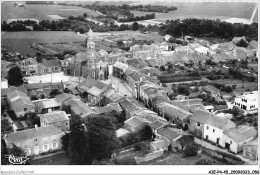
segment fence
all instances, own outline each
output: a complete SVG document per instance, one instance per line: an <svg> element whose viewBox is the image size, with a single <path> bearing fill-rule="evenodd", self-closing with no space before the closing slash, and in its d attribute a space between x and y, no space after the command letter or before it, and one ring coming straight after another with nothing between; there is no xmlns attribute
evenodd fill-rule
<svg viewBox="0 0 260 175"><path fill-rule="evenodd" d="M163 151L165 150L162 149L158 149L160 150L157 150L151 153L147 154L142 157L135 157L136 162L137 164L140 163L149 161L157 158L162 156L163 155Z"/></svg>

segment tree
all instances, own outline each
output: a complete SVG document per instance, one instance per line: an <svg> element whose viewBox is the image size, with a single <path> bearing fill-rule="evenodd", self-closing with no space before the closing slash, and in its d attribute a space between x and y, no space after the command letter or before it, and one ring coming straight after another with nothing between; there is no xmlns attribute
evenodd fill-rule
<svg viewBox="0 0 260 175"><path fill-rule="evenodd" d="M184 150L184 157L189 157L198 155L197 154L198 148L196 144L194 142L191 144L187 145L185 149Z"/></svg>
<svg viewBox="0 0 260 175"><path fill-rule="evenodd" d="M190 88L188 86L184 85L180 85L179 87L178 85L178 91L180 94L187 95L187 97L190 93Z"/></svg>
<svg viewBox="0 0 260 175"><path fill-rule="evenodd" d="M104 158L110 158L113 152L119 148L120 146L120 142L118 138L116 136L116 130L115 126L112 121L111 118L105 117L97 117L93 116L95 117L88 118L86 122L85 122L88 129L89 139L89 145L90 151L92 154L92 158L98 160L100 160Z"/></svg>
<svg viewBox="0 0 260 175"><path fill-rule="evenodd" d="M11 86L19 86L23 84L23 78L21 70L18 66L14 66L16 67L11 68L8 73L8 84Z"/></svg>
<svg viewBox="0 0 260 175"><path fill-rule="evenodd" d="M85 13L84 12L83 17L87 18L89 16L87 15L89 14Z"/></svg>
<svg viewBox="0 0 260 175"><path fill-rule="evenodd" d="M92 158L91 153L89 147L89 139L86 127L83 123L81 118L78 116L71 116L70 121L70 134L66 134L66 135L62 137L63 148L69 156L71 163L79 165L90 165L92 162Z"/></svg>
<svg viewBox="0 0 260 175"><path fill-rule="evenodd" d="M6 118L1 118L1 131L2 133L5 132L12 130L12 125L8 119Z"/></svg>
<svg viewBox="0 0 260 175"><path fill-rule="evenodd" d="M25 112L25 116L24 114L27 124L28 122L29 126L33 126L34 128L35 125L40 126L40 117L38 116L37 115L35 112L27 112L26 114Z"/></svg>
<svg viewBox="0 0 260 175"><path fill-rule="evenodd" d="M136 31L137 30L139 29L139 24L136 22L135 21L132 25L132 30Z"/></svg>
<svg viewBox="0 0 260 175"><path fill-rule="evenodd" d="M240 39L239 43L238 41L236 45L240 47L247 47L248 46L248 42L244 39Z"/></svg>
<svg viewBox="0 0 260 175"><path fill-rule="evenodd" d="M52 89L50 93L51 98L52 97L56 97L55 96L62 93L60 89Z"/></svg>
<svg viewBox="0 0 260 175"><path fill-rule="evenodd" d="M117 44L119 47L121 46L124 46L123 40L119 40L118 39Z"/></svg>

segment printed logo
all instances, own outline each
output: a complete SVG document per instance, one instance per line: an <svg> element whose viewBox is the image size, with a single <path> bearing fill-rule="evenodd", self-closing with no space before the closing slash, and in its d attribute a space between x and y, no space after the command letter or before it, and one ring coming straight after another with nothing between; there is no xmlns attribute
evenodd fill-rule
<svg viewBox="0 0 260 175"><path fill-rule="evenodd" d="M12 154L10 155L5 155L6 159L7 157L9 161L11 164L26 164L26 161L30 158L24 157L17 157Z"/></svg>

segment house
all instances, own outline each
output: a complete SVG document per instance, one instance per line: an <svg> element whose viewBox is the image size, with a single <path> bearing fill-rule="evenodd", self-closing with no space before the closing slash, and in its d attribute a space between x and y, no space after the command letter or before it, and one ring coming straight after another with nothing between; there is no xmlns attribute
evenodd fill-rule
<svg viewBox="0 0 260 175"><path fill-rule="evenodd" d="M98 81L90 78L85 78L87 79L83 80L83 82L80 82L77 87L80 92L82 93L86 92L86 91L94 86L98 83Z"/></svg>
<svg viewBox="0 0 260 175"><path fill-rule="evenodd" d="M203 138L204 132L204 126L206 122L209 118L211 114L209 112L201 110L196 110L192 113L194 114L190 117L189 130L189 131L195 135L195 136L199 138Z"/></svg>
<svg viewBox="0 0 260 175"><path fill-rule="evenodd" d="M37 58L28 58L20 61L18 61L18 65L19 65L23 74L27 76L33 75L37 75L38 73L38 63L36 59Z"/></svg>
<svg viewBox="0 0 260 175"><path fill-rule="evenodd" d="M183 128L187 128L189 123L189 119L192 115L192 113L186 111L181 108L171 104L163 102L164 103L158 104L159 115L161 116L171 123L177 124L179 126Z"/></svg>
<svg viewBox="0 0 260 175"><path fill-rule="evenodd" d="M134 97L137 98L138 98L138 93L140 84L139 86L139 84L142 80L142 76L140 75L141 74L135 71L133 71L133 72L127 75L126 78L126 82L128 85L133 94Z"/></svg>
<svg viewBox="0 0 260 175"><path fill-rule="evenodd" d="M72 94L64 93L62 93L57 95L56 94L55 98L57 102L61 104L61 107L67 100L74 99L78 99L80 98Z"/></svg>
<svg viewBox="0 0 260 175"><path fill-rule="evenodd" d="M234 104L240 108L241 109L245 110L249 112L257 112L258 106L258 91L254 91L250 94L244 94L240 96L237 96L235 99L235 100Z"/></svg>
<svg viewBox="0 0 260 175"><path fill-rule="evenodd" d="M12 86L8 88L1 89L1 102L2 106L8 106L9 104L8 100L7 99L7 95L9 92L17 90L18 91L22 92L26 94L28 94L27 90L25 89L27 88L21 87Z"/></svg>
<svg viewBox="0 0 260 175"><path fill-rule="evenodd" d="M119 104L120 103L111 103L106 105L111 108L111 109L115 111L119 114L122 114L123 112L123 110Z"/></svg>
<svg viewBox="0 0 260 175"><path fill-rule="evenodd" d="M150 149L151 151L155 151L161 149L165 150L163 151L167 151L169 150L169 146L171 145L170 141L169 141L165 139L161 138L162 139L158 139L154 141L150 142Z"/></svg>
<svg viewBox="0 0 260 175"><path fill-rule="evenodd" d="M128 119L124 122L124 128L129 131L133 133L136 133L143 129L147 126L149 122L145 119L137 117L132 117Z"/></svg>
<svg viewBox="0 0 260 175"><path fill-rule="evenodd" d="M236 154L244 150L243 149L244 144L248 142L253 140L257 135L257 131L253 128L255 127L243 126L239 127L241 128L231 128L223 132L223 138L222 147L226 148L227 149Z"/></svg>
<svg viewBox="0 0 260 175"><path fill-rule="evenodd" d="M206 110L202 103L202 99L198 98L193 98L195 99L178 100L180 101L176 100L173 100L169 102L171 104L179 107L188 112L194 113L193 112L194 110L198 110L199 109L205 111L206 111Z"/></svg>
<svg viewBox="0 0 260 175"><path fill-rule="evenodd" d="M128 66L133 67L137 69L141 69L146 66L145 62L139 59L134 59L136 58L132 59L128 59L127 62Z"/></svg>
<svg viewBox="0 0 260 175"><path fill-rule="evenodd" d="M64 134L62 131L54 126L39 127L38 128L36 124L36 127L32 129L29 129L16 132L9 133L4 135L4 139L7 147L11 149L13 144L23 149L25 152L27 156L38 155L45 152L47 153L50 151L58 150L62 149L61 138Z"/></svg>
<svg viewBox="0 0 260 175"><path fill-rule="evenodd" d="M235 123L228 119L222 118L217 117L213 115L211 115L206 121L204 125L204 129L203 138L219 145L222 145L223 141L224 130L225 131L236 127Z"/></svg>
<svg viewBox="0 0 260 175"><path fill-rule="evenodd" d="M245 144L244 143L243 150L243 157L253 160L258 160L258 139L254 139L256 140L253 140Z"/></svg>
<svg viewBox="0 0 260 175"><path fill-rule="evenodd" d="M84 118L90 116L94 114L95 114L97 113L93 111L88 105L84 103L79 99L70 99L65 102L64 101L63 110L65 107L69 107L69 111L71 114L72 115L78 115L82 118Z"/></svg>
<svg viewBox="0 0 260 175"><path fill-rule="evenodd" d="M145 66L147 67L143 67L140 71L142 71L140 72L149 76L157 76L161 75L161 71L159 69L151 67Z"/></svg>
<svg viewBox="0 0 260 175"><path fill-rule="evenodd" d="M30 112L34 112L35 110L35 106L30 99L26 94L20 91L16 90L12 91L7 94L7 100L10 106L10 109L14 111L17 117L24 116L25 113Z"/></svg>
<svg viewBox="0 0 260 175"><path fill-rule="evenodd" d="M129 101L130 100L125 99L124 101L119 102L119 103L121 107L125 113L126 117L126 119L129 119L131 116L133 111L136 110L137 106Z"/></svg>
<svg viewBox="0 0 260 175"><path fill-rule="evenodd" d="M116 62L113 66L113 71L112 75L116 77L120 78L124 80L126 79L125 73L127 68L128 68L128 65L120 62Z"/></svg>
<svg viewBox="0 0 260 175"><path fill-rule="evenodd" d="M40 123L41 127L45 127L51 125L55 126L56 127L62 131L64 132L69 130L70 129L69 124L69 119L67 115L64 111L57 111L49 113L40 115Z"/></svg>
<svg viewBox="0 0 260 175"><path fill-rule="evenodd" d="M207 54L209 50L207 47L201 46L199 47L198 47L194 49L197 54L207 55Z"/></svg>
<svg viewBox="0 0 260 175"><path fill-rule="evenodd" d="M49 113L56 110L60 110L60 106L61 106L59 102L54 98L50 99L44 99L36 100L32 101L35 106L35 112L38 113Z"/></svg>
<svg viewBox="0 0 260 175"><path fill-rule="evenodd" d="M180 149L181 149L180 142L179 144L179 139L183 137L184 133L180 130L175 128L169 127L166 127L159 129L157 134L156 136L156 140L160 140L163 139L168 141L168 143L170 143L172 150L173 151ZM170 147L167 148L170 149Z"/></svg>
<svg viewBox="0 0 260 175"><path fill-rule="evenodd" d="M208 92L211 96L216 97L220 97L220 90L219 90L213 86L211 85L205 85L207 86L203 86L202 88L203 92L204 90L207 94Z"/></svg>
<svg viewBox="0 0 260 175"><path fill-rule="evenodd" d="M205 105L205 109L209 112L213 112L214 110L214 106L210 105L206 106Z"/></svg>
<svg viewBox="0 0 260 175"><path fill-rule="evenodd" d="M9 70L13 67L17 65L15 63L3 60L1 60L1 77L6 78L7 78Z"/></svg>
<svg viewBox="0 0 260 175"><path fill-rule="evenodd" d="M158 132L159 129L164 127L170 124L166 121L161 120L157 120L151 124L150 127L152 128L154 136L155 135L156 136Z"/></svg>
<svg viewBox="0 0 260 175"><path fill-rule="evenodd" d="M188 99L188 96L182 95L177 95L175 98L175 100L179 101Z"/></svg>
<svg viewBox="0 0 260 175"><path fill-rule="evenodd" d="M103 97L105 98L103 98L101 103L102 105L106 105L112 103L117 103L121 101L124 101L125 99L125 97L120 95L115 89L110 88L109 90L108 88L108 90L104 92Z"/></svg>
<svg viewBox="0 0 260 175"><path fill-rule="evenodd" d="M87 92L87 98L89 103L90 101L91 105L97 105L101 106L103 95L108 89L112 88L112 84L110 84L108 85L100 81L98 81L93 87L89 88L86 92Z"/></svg>
<svg viewBox="0 0 260 175"><path fill-rule="evenodd" d="M9 88L8 87L8 80L4 78L1 78L1 89Z"/></svg>
<svg viewBox="0 0 260 175"><path fill-rule="evenodd" d="M59 60L58 59L50 60L43 59L42 64L47 68L44 70L39 70L39 73L52 73L61 72L61 64Z"/></svg>

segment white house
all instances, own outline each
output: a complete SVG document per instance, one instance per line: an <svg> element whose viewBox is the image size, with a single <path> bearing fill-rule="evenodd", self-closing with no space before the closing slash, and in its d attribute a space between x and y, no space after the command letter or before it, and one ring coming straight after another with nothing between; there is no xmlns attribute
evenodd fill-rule
<svg viewBox="0 0 260 175"><path fill-rule="evenodd" d="M210 141L220 145L223 145L223 132L226 130L233 128L235 128L235 123L230 120L223 118L218 117L211 115L207 121L206 121L204 125L204 129L203 138Z"/></svg>
<svg viewBox="0 0 260 175"><path fill-rule="evenodd" d="M258 105L258 91L254 91L250 94L244 94L235 98L235 102L234 104L240 108L249 112L251 112L256 111L257 113Z"/></svg>

